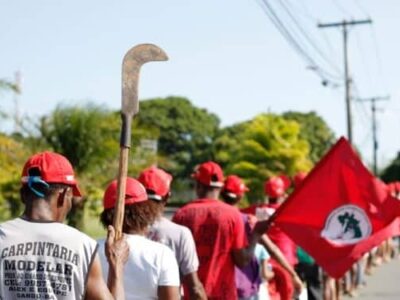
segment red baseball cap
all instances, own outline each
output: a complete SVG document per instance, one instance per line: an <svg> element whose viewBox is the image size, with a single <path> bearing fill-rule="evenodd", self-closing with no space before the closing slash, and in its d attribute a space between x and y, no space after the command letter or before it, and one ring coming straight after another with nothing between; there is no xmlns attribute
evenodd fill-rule
<svg viewBox="0 0 400 300"><path fill-rule="evenodd" d="M197 167L192 175L192 177L196 179L199 182L207 186L214 187L223 187L223 181L224 179L223 172L220 166L216 163L212 161L208 161L208 162L203 163Z"/></svg>
<svg viewBox="0 0 400 300"><path fill-rule="evenodd" d="M246 186L241 178L235 175L230 175L226 177L224 184L223 189L229 196L233 198L237 198L239 196L243 196L245 192L249 192L249 188Z"/></svg>
<svg viewBox="0 0 400 300"><path fill-rule="evenodd" d="M284 174L280 174L282 175L279 175L279 179L280 177L283 181L284 183L284 187L286 191L291 185L291 181L289 177Z"/></svg>
<svg viewBox="0 0 400 300"><path fill-rule="evenodd" d="M151 199L160 201L169 193L171 184L173 177L168 173L163 170L156 167L151 167L142 171L138 178L138 181L143 184L143 185L148 192L150 191L153 193L148 193L148 198Z"/></svg>
<svg viewBox="0 0 400 300"><path fill-rule="evenodd" d="M307 174L306 172L298 172L293 178L294 183L295 187L298 187L302 181L306 178Z"/></svg>
<svg viewBox="0 0 400 300"><path fill-rule="evenodd" d="M284 194L286 190L284 181L279 177L272 177L266 181L264 186L264 190L267 196L271 198L276 198L281 196L284 195Z"/></svg>
<svg viewBox="0 0 400 300"><path fill-rule="evenodd" d="M127 205L147 201L148 199L146 191L143 185L137 180L131 177L127 177L126 184L125 201L125 205ZM116 203L117 193L117 180L113 180L107 187L103 197L103 205L104 209L109 209L114 207Z"/></svg>
<svg viewBox="0 0 400 300"><path fill-rule="evenodd" d="M57 183L69 185L73 188L73 195L79 197L82 195L78 186L75 176L73 168L67 158L60 154L48 151L43 152L35 154L28 159L24 166L22 173L21 180L22 184L27 184L32 176L29 175L29 171L34 168L40 172L40 176L33 176L38 177L47 183Z"/></svg>

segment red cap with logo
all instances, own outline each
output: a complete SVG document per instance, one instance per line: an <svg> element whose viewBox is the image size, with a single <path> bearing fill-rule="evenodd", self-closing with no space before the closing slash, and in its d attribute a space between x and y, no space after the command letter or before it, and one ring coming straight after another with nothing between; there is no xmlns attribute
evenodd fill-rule
<svg viewBox="0 0 400 300"><path fill-rule="evenodd" d="M224 179L223 172L220 166L216 163L212 161L208 161L208 162L203 163L197 167L192 175L192 177L196 179L199 182L207 186L214 187L223 187L223 181Z"/></svg>
<svg viewBox="0 0 400 300"><path fill-rule="evenodd" d="M145 201L149 200L148 199L146 191L143 185L137 180L131 177L127 177L126 184L125 205L133 204ZM114 207L116 203L117 195L117 180L113 180L108 186L104 194L103 201L103 205L104 209L109 209Z"/></svg>
<svg viewBox="0 0 400 300"><path fill-rule="evenodd" d="M48 151L32 155L25 164L23 169L22 174L21 180L22 184L28 184L32 178L38 179L47 183L56 183L68 185L72 187L74 196L81 196L81 193L79 189L78 184L76 180L73 168L68 159L60 154ZM29 172L33 169L37 169L41 174L37 176L32 176Z"/></svg>
<svg viewBox="0 0 400 300"><path fill-rule="evenodd" d="M151 199L160 201L169 193L170 189L170 185L172 181L173 177L168 173L163 170L156 167L151 167L142 171L138 178L138 181L143 184L148 193L148 198Z"/></svg>
<svg viewBox="0 0 400 300"><path fill-rule="evenodd" d="M241 178L235 175L230 175L226 177L223 188L223 191L233 198L237 198L238 196L242 196L247 192L249 191L249 188L246 186Z"/></svg>
<svg viewBox="0 0 400 300"><path fill-rule="evenodd" d="M267 196L271 198L277 198L283 196L286 190L284 181L279 177L272 177L266 181L264 186L264 190Z"/></svg>

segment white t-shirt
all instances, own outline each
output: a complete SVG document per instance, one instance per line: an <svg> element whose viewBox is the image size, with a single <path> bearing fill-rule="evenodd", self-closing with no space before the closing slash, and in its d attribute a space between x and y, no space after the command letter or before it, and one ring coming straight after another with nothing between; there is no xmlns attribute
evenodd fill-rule
<svg viewBox="0 0 400 300"><path fill-rule="evenodd" d="M141 300L158 299L157 292L158 286L180 286L178 266L174 255L171 249L164 245L147 239L143 236L127 234L127 242L130 248L128 261L124 267L124 286L126 299L136 299ZM99 241L99 253L103 271L103 275L107 281L108 265L104 252L104 239Z"/></svg>
<svg viewBox="0 0 400 300"><path fill-rule="evenodd" d="M158 220L151 226L148 234L148 238L154 241L159 242L169 247L174 252L179 268L181 275L184 276L193 272L197 272L199 264L195 243L191 231L187 227L174 223L164 217Z"/></svg>
<svg viewBox="0 0 400 300"><path fill-rule="evenodd" d="M0 299L10 300L15 299L83 299L89 270L97 249L96 241L75 229L62 223L54 222L35 222L17 218L0 225Z"/></svg>

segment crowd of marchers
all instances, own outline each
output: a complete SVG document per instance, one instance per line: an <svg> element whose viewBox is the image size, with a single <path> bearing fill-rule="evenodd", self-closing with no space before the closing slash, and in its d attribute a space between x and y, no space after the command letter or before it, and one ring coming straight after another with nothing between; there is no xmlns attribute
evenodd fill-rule
<svg viewBox="0 0 400 300"><path fill-rule="evenodd" d="M82 196L71 164L64 156L51 152L41 152L29 158L22 170L20 195L25 208L21 216L0 225L0 299L152 299L171 300L182 299L249 300L278 299L282 300L301 299L338 299L343 292L354 295L357 287L365 283L362 274L372 272L373 267L394 256L395 248L389 241L377 248L356 264L343 279L336 281L326 275L310 256L293 242L283 231L268 220L286 199L289 188L293 181L294 190L307 175L301 172L291 179L284 176L270 177L265 183L265 201L241 210L240 204L248 189L241 178L233 174L225 175L217 163L210 161L197 165L192 175L196 197L176 211L171 221L162 215L171 195L172 176L166 171L156 167L150 167L142 171L137 178L128 177L126 183L124 216L122 229L124 238L115 240L115 230L112 225L116 206L117 180L111 181L104 192L102 213L99 220L109 230L106 238L96 241L75 229L63 224L72 204L72 198Z"/></svg>

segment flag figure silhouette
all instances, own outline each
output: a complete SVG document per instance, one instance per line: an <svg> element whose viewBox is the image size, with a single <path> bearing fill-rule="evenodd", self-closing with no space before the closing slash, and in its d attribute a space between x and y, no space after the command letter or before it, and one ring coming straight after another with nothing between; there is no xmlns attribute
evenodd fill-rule
<svg viewBox="0 0 400 300"><path fill-rule="evenodd" d="M273 226L278 226L297 244L313 257L320 266L332 277L339 278L359 259L368 251L390 237L400 234L400 201L391 196L386 185L378 179L373 176L363 164L346 139L342 137L331 149L293 193L281 206L276 212L274 216Z"/></svg>

